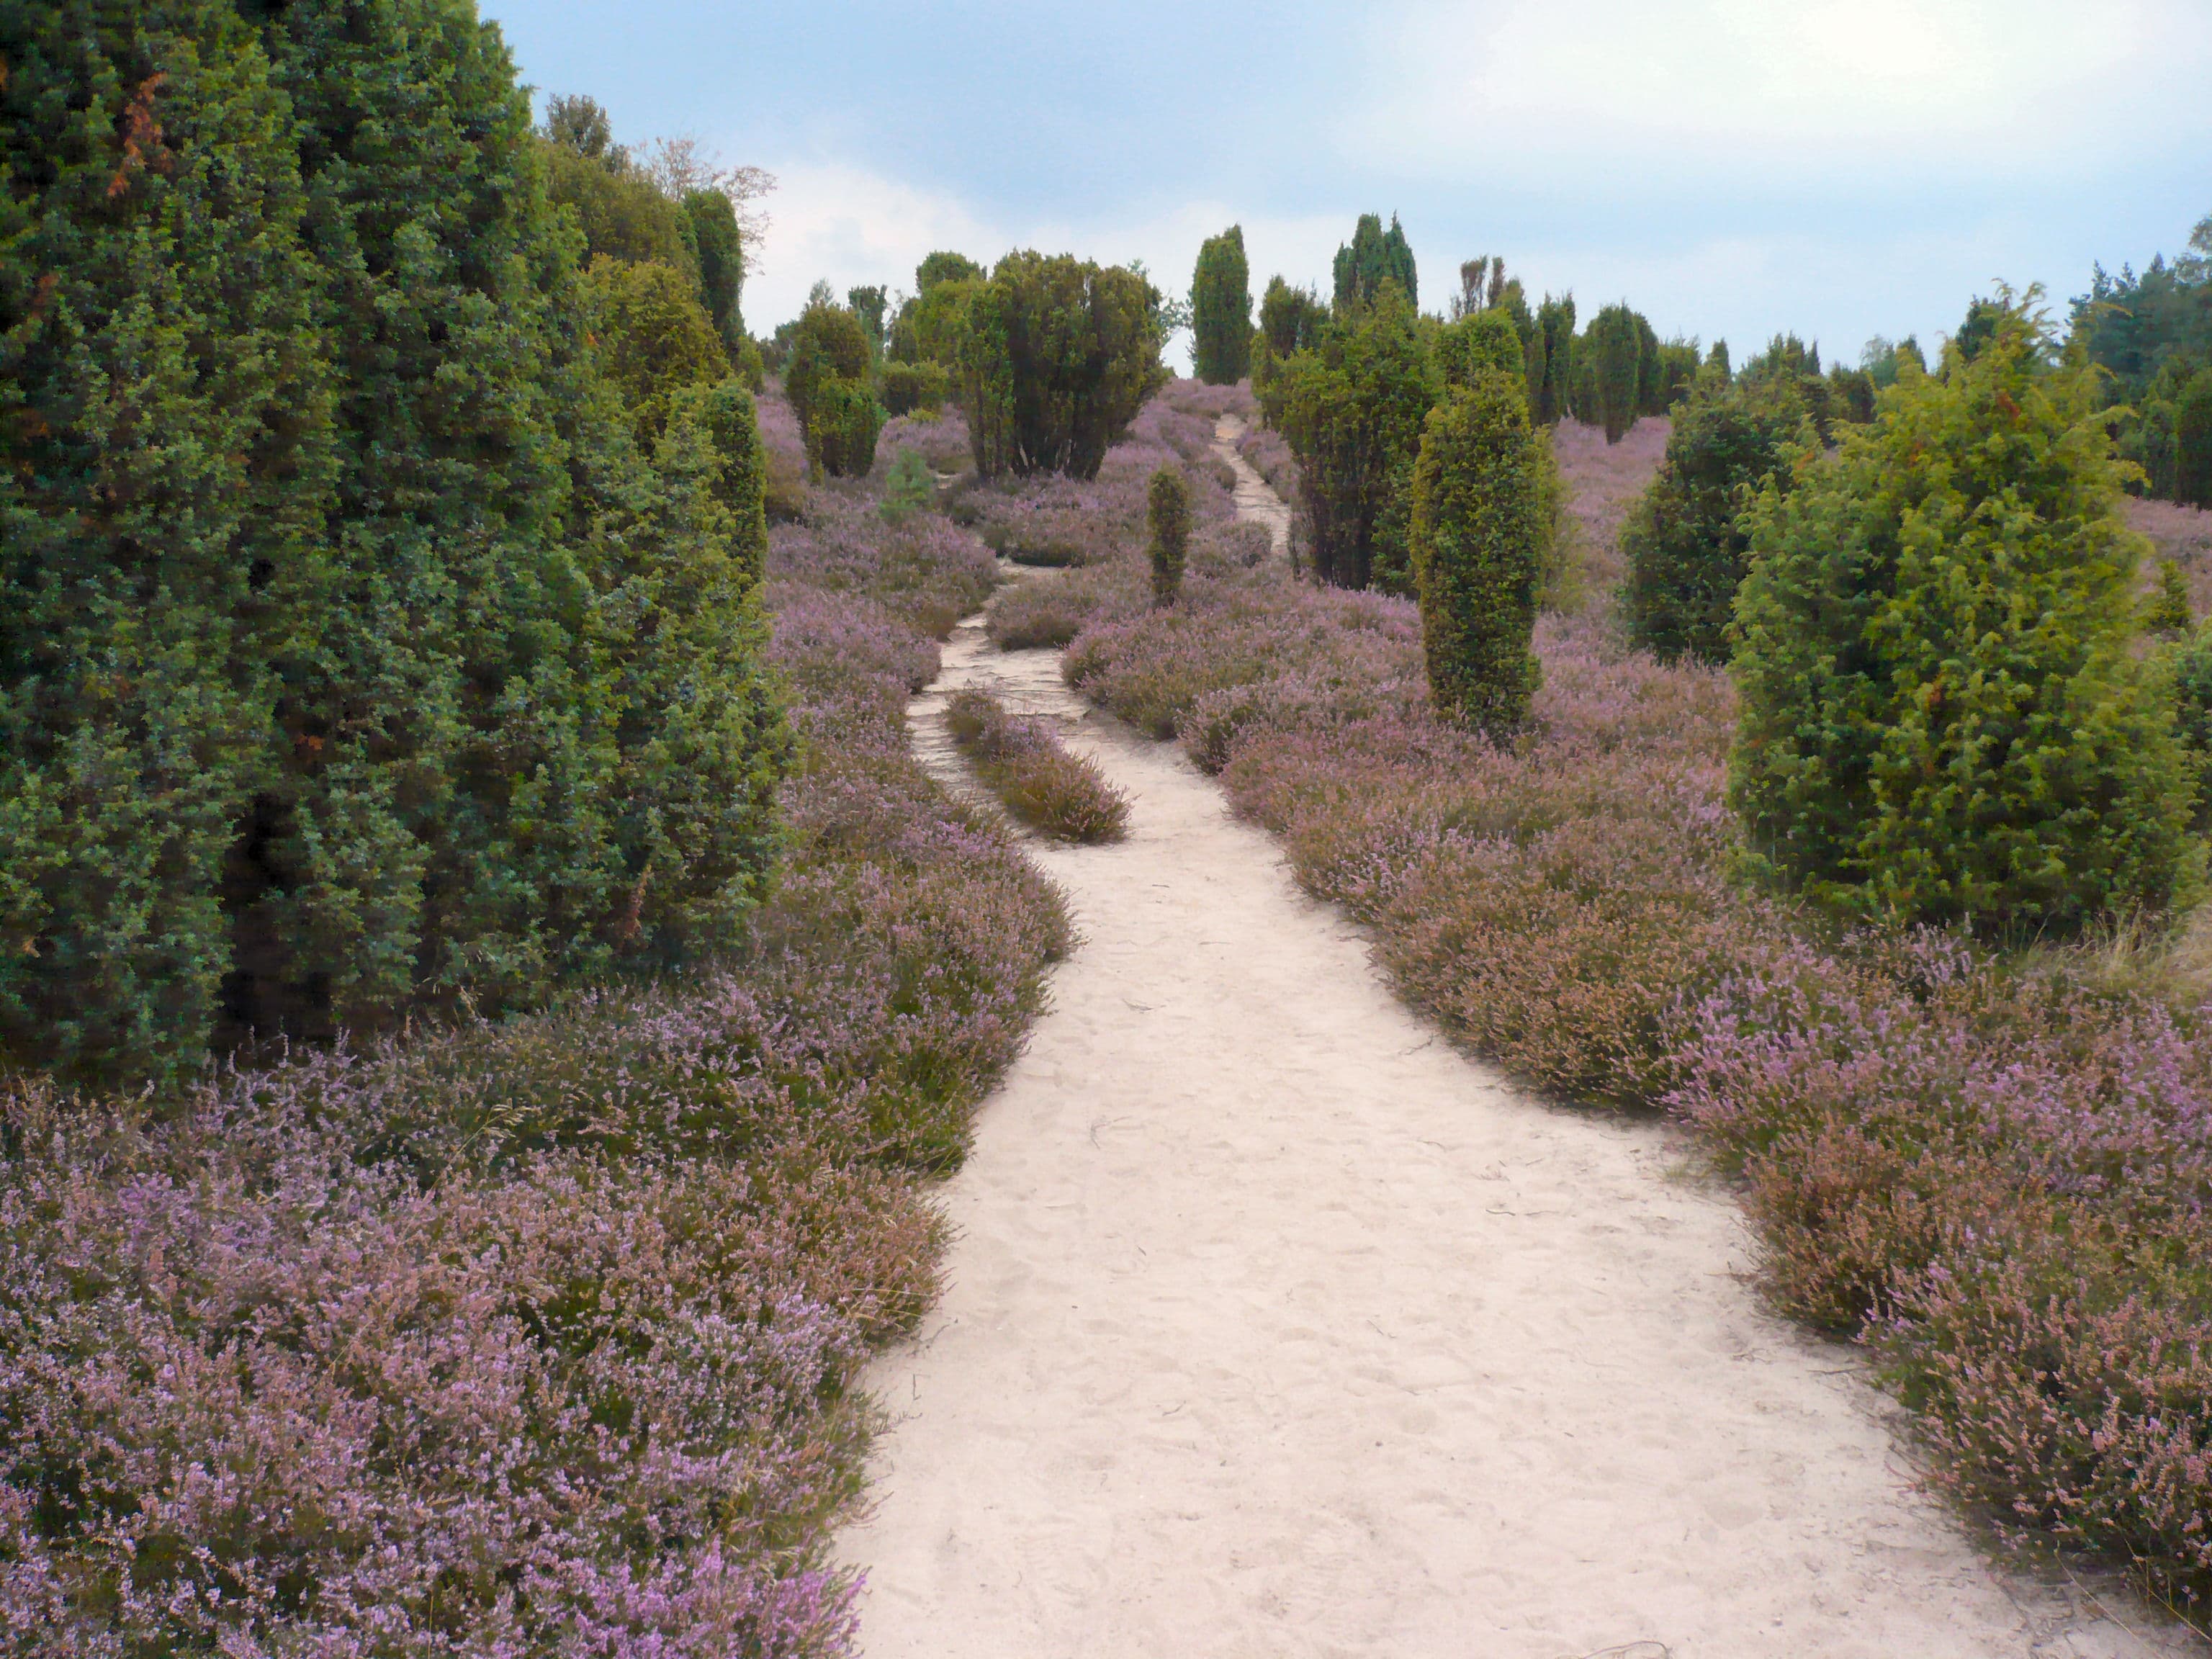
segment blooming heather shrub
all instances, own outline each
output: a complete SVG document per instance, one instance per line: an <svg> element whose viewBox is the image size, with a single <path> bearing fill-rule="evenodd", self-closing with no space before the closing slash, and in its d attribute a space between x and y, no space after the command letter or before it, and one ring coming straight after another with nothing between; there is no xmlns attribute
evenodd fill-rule
<svg viewBox="0 0 2212 1659"><path fill-rule="evenodd" d="M821 491L816 523L771 549L772 659L790 694L805 760L781 796L789 853L738 953L696 978L586 994L532 1016L425 1032L215 1078L165 1119L115 1102L96 1115L20 1081L0 1092L0 1632L52 1654L309 1651L336 1656L744 1655L800 1659L850 1652L852 1581L829 1561L830 1530L858 1494L873 1410L854 1389L868 1345L908 1327L933 1294L943 1231L917 1175L959 1158L973 1108L1018 1049L1069 931L1058 900L1003 832L952 804L912 758L903 732L904 699L936 670L923 627L990 585L989 556L969 540L884 527L867 501Z"/></svg>
<svg viewBox="0 0 2212 1659"><path fill-rule="evenodd" d="M972 687L956 691L947 708L947 725L955 743L970 757L979 774L1016 817L1057 838L1091 844L1118 841L1125 836L1129 802L1110 785L1092 761L1069 754L1044 720L1012 715L994 696Z"/></svg>

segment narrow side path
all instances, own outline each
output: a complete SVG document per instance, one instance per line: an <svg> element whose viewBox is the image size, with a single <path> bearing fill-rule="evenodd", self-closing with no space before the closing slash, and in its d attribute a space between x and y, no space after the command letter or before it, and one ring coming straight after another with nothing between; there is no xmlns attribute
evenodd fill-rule
<svg viewBox="0 0 2212 1659"><path fill-rule="evenodd" d="M1237 480L1233 495L1238 518L1266 526L1273 550L1278 556L1286 556L1290 550L1291 508L1236 447L1248 428L1242 416L1225 414L1218 418L1212 451L1232 470Z"/></svg>
<svg viewBox="0 0 2212 1659"><path fill-rule="evenodd" d="M1028 712L1051 714L1133 799L1130 840L1115 848L1033 850L1071 895L1086 943L1054 978L1055 1008L981 1119L974 1156L945 1198L958 1233L949 1291L916 1341L879 1361L871 1382L898 1421L881 1449L875 1518L847 1534L847 1559L867 1571L860 1645L870 1659L1265 1659L1358 1655L1403 1659L1567 1659L1644 1641L1636 1659L1939 1659L2154 1652L2093 1613L1990 1569L1916 1483L1853 1359L1765 1314L1743 1279L1749 1244L1727 1199L1681 1175L1668 1131L1542 1107L1462 1055L1388 993L1350 925L1297 894L1279 855L1180 755L1085 710L1060 684L1054 653L998 653L969 623L913 715L922 751L956 778L939 709L951 686L985 683Z"/></svg>

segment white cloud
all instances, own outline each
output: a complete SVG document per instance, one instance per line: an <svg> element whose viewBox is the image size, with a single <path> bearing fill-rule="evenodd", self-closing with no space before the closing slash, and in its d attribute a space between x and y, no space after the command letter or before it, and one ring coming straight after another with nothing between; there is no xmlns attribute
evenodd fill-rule
<svg viewBox="0 0 2212 1659"><path fill-rule="evenodd" d="M2212 54L2212 11L2190 0L1587 0L1571 7L1543 0L1409 0L1380 27L1366 97L1339 136L1352 155L1418 172L1541 168L1548 161L1609 161L1625 171L1751 173L1900 167L1915 173L2063 168L2121 146L2179 141L2173 121L2201 131L2208 122L2200 74Z"/></svg>

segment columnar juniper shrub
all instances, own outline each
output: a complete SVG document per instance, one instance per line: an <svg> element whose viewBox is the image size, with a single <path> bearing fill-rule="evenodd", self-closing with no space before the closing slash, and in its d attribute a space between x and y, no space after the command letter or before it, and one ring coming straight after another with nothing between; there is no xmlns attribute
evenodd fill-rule
<svg viewBox="0 0 2212 1659"><path fill-rule="evenodd" d="M1149 558L1154 602L1162 605L1173 604L1180 589L1185 565L1190 524L1189 493L1181 465L1169 463L1154 471L1148 487Z"/></svg>
<svg viewBox="0 0 2212 1659"><path fill-rule="evenodd" d="M1364 214L1358 221L1352 243L1339 246L1333 270L1335 308L1374 303L1386 282L1395 285L1409 307L1418 307L1418 279L1414 258L1395 213L1386 232L1378 215Z"/></svg>
<svg viewBox="0 0 2212 1659"><path fill-rule="evenodd" d="M1329 585L1358 588L1375 581L1395 592L1407 587L1412 572L1404 534L1407 494L1423 421L1437 392L1436 372L1409 302L1394 283L1386 283L1371 303L1353 305L1324 327L1318 348L1288 359L1268 382L1266 407L1270 422L1281 432L1296 455L1316 575Z"/></svg>
<svg viewBox="0 0 2212 1659"><path fill-rule="evenodd" d="M1125 836L1129 804L1126 796L1112 787L1092 761L1070 754L1044 720L1014 715L990 694L969 686L953 694L945 715L953 740L973 761L980 775L1017 818L1056 838L1093 844L1119 841Z"/></svg>
<svg viewBox="0 0 2212 1659"><path fill-rule="evenodd" d="M1884 397L1874 427L1845 428L1838 454L1802 453L1787 494L1771 484L1750 514L1753 564L1738 603L1743 638L1734 663L1743 711L1732 763L1730 795L1745 818L1751 866L1771 881L1855 915L1965 923L1985 931L2069 931L2113 910L2160 909L2196 879L2196 855L2186 830L2189 790L2165 705L2131 651L2138 543L2117 516L2121 486L2090 368L2044 368L2046 337L2029 303L2008 304L1973 359L1949 351L1942 378L1906 373Z"/></svg>
<svg viewBox="0 0 2212 1659"><path fill-rule="evenodd" d="M1438 711L1500 740L1521 727L1541 671L1528 648L1542 565L1543 542L1535 447L1528 427L1522 376L1509 368L1480 368L1427 416L1413 481L1412 552L1430 688Z"/></svg>
<svg viewBox="0 0 2212 1659"><path fill-rule="evenodd" d="M660 944L638 918L661 902L732 918L759 895L773 842L768 802L783 754L742 591L726 586L735 527L720 462L688 438L662 459L641 453L588 332L589 302L505 52L459 0L410 0L373 11L299 0L252 31L221 6L7 13L4 124L13 235L0 279L8 315L7 617L0 823L9 845L0 957L0 1042L10 1056L88 1078L180 1073L216 1041L378 1029L420 1007L519 1008ZM675 698L659 618L696 558L717 652ZM693 871L657 855L673 810L731 852ZM679 749L692 775L685 805L670 769Z"/></svg>
<svg viewBox="0 0 2212 1659"><path fill-rule="evenodd" d="M1144 403L1169 378L1159 361L1157 289L1135 270L1025 251L1008 253L970 299L960 340L957 394L970 428L976 471L985 477L1058 471L1076 479L1091 479Z"/></svg>
<svg viewBox="0 0 2212 1659"><path fill-rule="evenodd" d="M1803 404L1789 384L1768 380L1714 387L1694 397L1675 414L1661 471L1632 514L1620 539L1628 572L1620 593L1620 613L1632 641L1666 661L1685 655L1716 664L1728 659L1735 596L1748 565L1748 532L1741 520L1750 498L1769 478L1787 478L1786 453L1807 422Z"/></svg>
<svg viewBox="0 0 2212 1659"><path fill-rule="evenodd" d="M1623 303L1601 309L1573 350L1577 417L1603 428L1608 442L1616 442L1635 424L1642 411L1643 338L1650 331L1640 317Z"/></svg>
<svg viewBox="0 0 2212 1659"><path fill-rule="evenodd" d="M2177 637L2192 631L2194 624L2188 580L2178 562L2169 558L2159 561L2155 586L2142 604L2142 627L2149 634Z"/></svg>
<svg viewBox="0 0 2212 1659"><path fill-rule="evenodd" d="M872 467L877 438L885 416L872 390L874 350L861 319L847 308L817 301L803 312L793 337L784 380L784 392L799 419L811 471L841 477L862 477Z"/></svg>
<svg viewBox="0 0 2212 1659"><path fill-rule="evenodd" d="M1194 372L1198 379L1213 385L1234 385L1249 372L1253 329L1249 272L1240 226L1234 227L1200 245L1190 297Z"/></svg>
<svg viewBox="0 0 2212 1659"><path fill-rule="evenodd" d="M1571 294L1556 299L1547 295L1537 311L1534 332L1526 349L1525 359L1531 416L1539 426L1552 427L1570 413L1571 387L1576 339L1576 307Z"/></svg>

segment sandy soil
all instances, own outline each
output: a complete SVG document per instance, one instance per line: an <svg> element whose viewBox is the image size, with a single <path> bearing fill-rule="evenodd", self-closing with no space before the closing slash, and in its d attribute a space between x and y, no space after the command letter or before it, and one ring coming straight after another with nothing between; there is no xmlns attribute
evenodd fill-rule
<svg viewBox="0 0 2212 1659"><path fill-rule="evenodd" d="M1071 895L1086 943L1054 979L1056 1006L980 1121L974 1155L945 1197L959 1235L948 1292L915 1342L881 1360L870 1381L898 1421L880 1450L875 1517L847 1534L847 1559L866 1570L861 1648L872 1659L1303 1659L1303 1656L1545 1659L1616 1652L1639 1659L1926 1659L2193 1651L2130 1636L2086 1602L1992 1569L1916 1482L1885 1402L1848 1351L1816 1342L1762 1311L1745 1278L1751 1247L1727 1198L1681 1170L1681 1147L1663 1127L1546 1108L1461 1054L1389 995L1349 924L1297 894L1279 855L1181 756L1085 709L1060 686L1053 653L997 653L972 621L956 634L941 680L912 711L917 745L945 777L963 777L941 726L945 691L981 681L1026 710L1050 714L1134 801L1126 844L1035 853Z"/></svg>
<svg viewBox="0 0 2212 1659"><path fill-rule="evenodd" d="M1290 546L1291 512L1289 507L1235 447L1247 431L1247 422L1237 415L1224 415L1218 419L1212 451L1236 475L1234 497L1238 518L1266 525L1273 550L1278 556L1288 555Z"/></svg>

